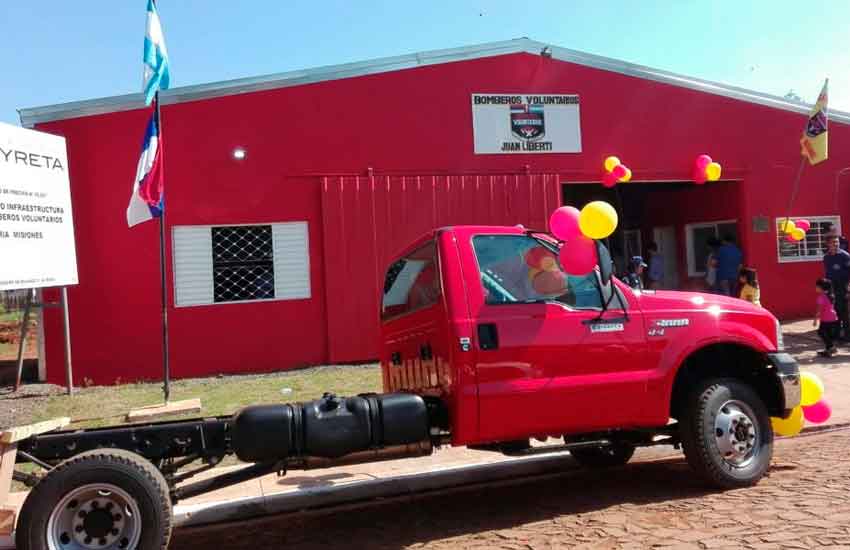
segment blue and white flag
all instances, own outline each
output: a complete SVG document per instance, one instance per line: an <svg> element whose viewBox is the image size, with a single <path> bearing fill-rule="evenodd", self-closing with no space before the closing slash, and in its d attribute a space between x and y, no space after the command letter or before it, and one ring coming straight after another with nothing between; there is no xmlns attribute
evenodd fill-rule
<svg viewBox="0 0 850 550"><path fill-rule="evenodd" d="M143 92L145 96L145 104L150 105L157 91L169 89L170 80L167 50L161 25L154 0L148 0L146 33L144 42L143 75Z"/></svg>

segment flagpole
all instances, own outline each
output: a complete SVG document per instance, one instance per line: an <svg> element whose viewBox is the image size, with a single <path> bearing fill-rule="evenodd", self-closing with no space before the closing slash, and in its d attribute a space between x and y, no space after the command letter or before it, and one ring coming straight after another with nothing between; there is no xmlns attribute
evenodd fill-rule
<svg viewBox="0 0 850 550"><path fill-rule="evenodd" d="M161 303L163 370L164 381L163 388L165 405L169 404L170 394L170 372L168 326L168 305L166 279L166 254L165 231L165 210L164 196L161 197L162 205L159 218L159 234L161 289ZM165 176L164 137L160 106L159 90L155 94L155 101L159 140L158 145L161 158L161 177L164 183Z"/></svg>
<svg viewBox="0 0 850 550"><path fill-rule="evenodd" d="M799 188L799 184L805 165L808 160L806 156L801 156L801 160L795 179L793 183L792 190L786 213L785 221L782 227L783 232L790 218L791 210Z"/></svg>

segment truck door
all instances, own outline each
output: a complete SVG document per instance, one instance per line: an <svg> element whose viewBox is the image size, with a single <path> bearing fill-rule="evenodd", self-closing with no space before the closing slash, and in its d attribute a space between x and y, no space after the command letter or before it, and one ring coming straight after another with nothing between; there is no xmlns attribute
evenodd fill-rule
<svg viewBox="0 0 850 550"><path fill-rule="evenodd" d="M644 323L634 295L626 288L618 288L616 281L602 289L597 272L583 277L565 276L554 252L541 249L541 240L522 234L473 235L471 249L467 247L478 269L467 281L471 311L476 324L478 353L476 362L479 396L480 437L482 441L498 441L537 435L556 435L640 424L648 373ZM603 313L603 301L610 299L609 309Z"/></svg>

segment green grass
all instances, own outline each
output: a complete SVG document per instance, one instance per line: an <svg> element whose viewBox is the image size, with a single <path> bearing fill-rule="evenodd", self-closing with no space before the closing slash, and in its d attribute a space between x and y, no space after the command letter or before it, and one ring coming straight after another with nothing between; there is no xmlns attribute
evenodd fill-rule
<svg viewBox="0 0 850 550"><path fill-rule="evenodd" d="M172 381L171 400L201 398L202 413L182 417L230 415L244 405L304 401L318 398L325 392L332 392L342 396L381 391L381 374L378 365L322 367L269 375L237 376ZM74 428L99 427L123 423L126 415L131 409L162 403L161 383L142 383L114 386L82 388L73 396L61 395L52 396L34 415L32 422L65 416L71 417ZM282 393L283 388L290 388L292 392ZM168 417L164 419L176 419L181 417Z"/></svg>

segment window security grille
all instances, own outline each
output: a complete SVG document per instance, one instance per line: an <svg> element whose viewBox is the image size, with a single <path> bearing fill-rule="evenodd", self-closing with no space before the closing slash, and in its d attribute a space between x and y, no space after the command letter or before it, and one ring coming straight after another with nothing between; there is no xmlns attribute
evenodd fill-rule
<svg viewBox="0 0 850 550"><path fill-rule="evenodd" d="M778 259L780 263L785 263L805 261L820 261L826 249L826 237L833 224L840 230L840 216L815 216L804 218L810 221L811 225L804 240L797 242L791 242L787 240L781 230L785 218L776 218ZM791 217L792 220L804 217Z"/></svg>
<svg viewBox="0 0 850 550"><path fill-rule="evenodd" d="M256 226L212 227L213 280L214 302L220 302L269 299L275 299L275 288L273 246L271 225L260 225Z"/></svg>

